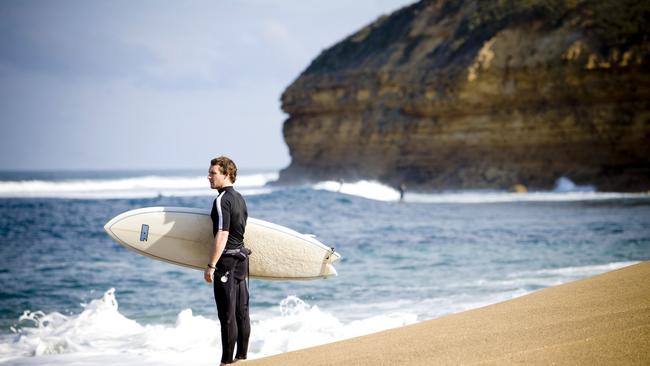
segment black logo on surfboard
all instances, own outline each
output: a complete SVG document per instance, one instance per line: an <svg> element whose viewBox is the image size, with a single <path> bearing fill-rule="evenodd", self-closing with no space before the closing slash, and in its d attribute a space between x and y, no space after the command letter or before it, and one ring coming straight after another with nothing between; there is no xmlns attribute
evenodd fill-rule
<svg viewBox="0 0 650 366"><path fill-rule="evenodd" d="M147 241L148 238L149 226L145 224L142 224L140 236L140 241Z"/></svg>

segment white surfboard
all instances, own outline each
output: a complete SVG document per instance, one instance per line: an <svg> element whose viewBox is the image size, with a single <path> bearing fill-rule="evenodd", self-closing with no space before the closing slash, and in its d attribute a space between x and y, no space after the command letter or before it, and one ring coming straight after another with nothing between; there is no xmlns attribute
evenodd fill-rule
<svg viewBox="0 0 650 366"><path fill-rule="evenodd" d="M203 271L206 267L210 248L213 244L212 223L209 210L178 207L150 207L127 211L112 219L103 227L112 239L129 249L151 258ZM331 277L338 274L332 264L341 258L339 254L311 236L306 235L276 224L248 217L244 241L246 246L252 250L249 269L251 278L282 280L305 280Z"/></svg>

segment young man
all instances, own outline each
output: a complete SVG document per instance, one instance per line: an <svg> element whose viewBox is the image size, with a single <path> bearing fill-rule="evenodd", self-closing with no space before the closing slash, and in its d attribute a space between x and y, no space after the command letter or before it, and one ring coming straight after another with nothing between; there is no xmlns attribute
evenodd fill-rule
<svg viewBox="0 0 650 366"><path fill-rule="evenodd" d="M204 276L206 282L213 283L214 295L221 327L222 351L221 365L229 364L237 361L246 359L250 329L249 306L249 295L246 280L248 269L248 259L243 242L246 223L248 215L245 200L233 187L237 173L237 168L233 161L226 157L222 156L211 160L208 178L212 189L217 189L219 194L213 203L211 214L213 226L214 243L211 250ZM237 345L237 353L233 359L235 344Z"/></svg>

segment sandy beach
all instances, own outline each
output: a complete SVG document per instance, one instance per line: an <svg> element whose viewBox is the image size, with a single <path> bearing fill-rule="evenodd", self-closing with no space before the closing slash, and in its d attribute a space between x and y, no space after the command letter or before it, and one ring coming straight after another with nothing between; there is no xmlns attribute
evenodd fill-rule
<svg viewBox="0 0 650 366"><path fill-rule="evenodd" d="M246 362L246 365L394 365L486 364L497 365L509 364L572 365L646 365L650 364L650 261L586 279L546 289L512 300L395 329L325 345Z"/></svg>

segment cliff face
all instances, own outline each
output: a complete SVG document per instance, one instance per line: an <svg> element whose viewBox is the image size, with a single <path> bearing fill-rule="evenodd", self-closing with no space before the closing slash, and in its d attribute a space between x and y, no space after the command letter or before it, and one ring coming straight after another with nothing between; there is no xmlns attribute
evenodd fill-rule
<svg viewBox="0 0 650 366"><path fill-rule="evenodd" d="M376 179L394 185L404 182L410 187L432 189L463 188L507 188L520 182L534 189L548 189L559 176L566 176L578 183L594 184L601 190L636 191L650 189L650 79L649 56L650 2L641 1L544 1L467 0L463 1L422 1L380 19L322 53L282 95L282 109L289 114L283 130L293 162L280 174L280 182L329 179Z"/></svg>

